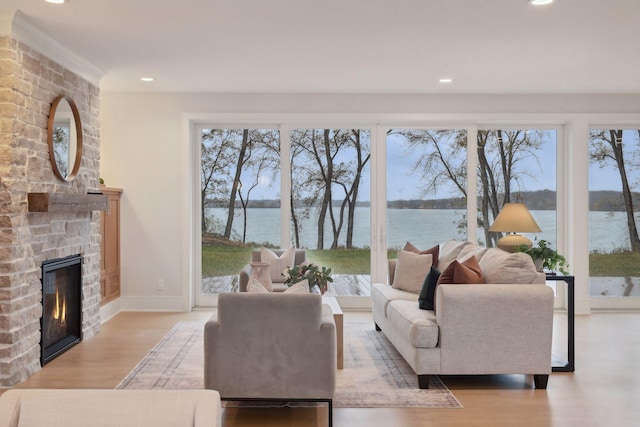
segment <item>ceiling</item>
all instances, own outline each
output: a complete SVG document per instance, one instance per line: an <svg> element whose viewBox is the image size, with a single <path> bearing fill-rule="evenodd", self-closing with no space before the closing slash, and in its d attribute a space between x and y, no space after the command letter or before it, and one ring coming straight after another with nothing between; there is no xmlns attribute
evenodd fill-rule
<svg viewBox="0 0 640 427"><path fill-rule="evenodd" d="M72 0L64 5L53 5L40 0L0 0L1 11L20 10L28 21L78 55L105 71L100 85L104 91L264 93L481 94L516 94L640 93L640 0L556 0L553 4L535 8L523 0L117 0ZM154 76L153 83L140 82L140 76ZM441 77L453 77L452 84L438 83Z"/></svg>

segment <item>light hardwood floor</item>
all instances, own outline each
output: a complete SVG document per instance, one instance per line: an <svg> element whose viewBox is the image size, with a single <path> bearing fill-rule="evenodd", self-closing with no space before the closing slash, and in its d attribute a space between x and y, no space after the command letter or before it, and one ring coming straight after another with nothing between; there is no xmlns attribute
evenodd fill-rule
<svg viewBox="0 0 640 427"><path fill-rule="evenodd" d="M576 319L576 373L552 373L547 390L534 390L523 375L472 377L442 377L445 383L463 405L464 409L413 409L401 408L379 409L334 409L334 423L335 427L440 426L548 426L613 427L640 426L640 313L598 313ZM206 321L211 312L195 311L190 313L121 313L105 324L98 335L76 346L47 365L39 372L16 387L22 388L114 388L178 320ZM265 409L227 408L223 413L223 425L243 427L264 426L326 426L326 408ZM564 315L559 314L553 345L563 349L565 336L562 327L566 322ZM371 319L370 313L345 312L345 321Z"/></svg>

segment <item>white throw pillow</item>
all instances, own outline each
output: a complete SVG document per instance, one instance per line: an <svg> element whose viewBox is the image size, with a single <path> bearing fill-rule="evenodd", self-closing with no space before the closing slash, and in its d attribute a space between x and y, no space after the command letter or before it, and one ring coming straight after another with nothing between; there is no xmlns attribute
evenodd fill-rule
<svg viewBox="0 0 640 427"><path fill-rule="evenodd" d="M482 270L485 283L494 284L545 284L545 277L544 273L538 273L530 256L524 253L510 253L498 248L490 248L480 260L479 263Z"/></svg>
<svg viewBox="0 0 640 427"><path fill-rule="evenodd" d="M308 281L309 280L305 279L301 281L296 283L290 287L287 288L284 292L284 293L305 294L306 294L310 293Z"/></svg>
<svg viewBox="0 0 640 427"><path fill-rule="evenodd" d="M488 249L483 247L477 246L474 244L464 246L456 258L457 261L463 262L472 257L473 255L479 262Z"/></svg>
<svg viewBox="0 0 640 427"><path fill-rule="evenodd" d="M250 278L248 283L247 286L247 292L252 293L269 293L270 291L263 286L259 281L254 278Z"/></svg>
<svg viewBox="0 0 640 427"><path fill-rule="evenodd" d="M261 250L261 261L270 264L270 276L272 282L280 283L284 282L284 278L282 274L286 268L294 266L295 256L295 247L292 247L283 252L280 256L276 255L272 250L262 247Z"/></svg>
<svg viewBox="0 0 640 427"><path fill-rule="evenodd" d="M465 246L472 245L477 246L477 245L469 241L450 240L440 245L440 249L437 268L442 272L447 268L449 264L458 258L458 256Z"/></svg>
<svg viewBox="0 0 640 427"><path fill-rule="evenodd" d="M393 286L391 287L411 292L418 294L421 291L424 281L432 265L433 256L430 254L417 254L409 251L399 250L398 257L394 275Z"/></svg>

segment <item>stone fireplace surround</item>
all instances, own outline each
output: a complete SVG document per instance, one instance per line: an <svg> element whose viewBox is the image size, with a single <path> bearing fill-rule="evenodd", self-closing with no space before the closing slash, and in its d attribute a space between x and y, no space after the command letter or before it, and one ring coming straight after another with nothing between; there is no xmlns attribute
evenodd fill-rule
<svg viewBox="0 0 640 427"><path fill-rule="evenodd" d="M85 258L82 268L82 339L88 339L100 330L100 215L98 211L84 212L28 213L27 194L31 192L42 192L84 194L99 187L100 146L99 123L99 88L82 77L11 36L0 36L0 387L10 387L26 379L40 369L40 318L42 313L41 266L43 261L80 254ZM54 176L49 160L47 141L47 121L52 100L59 95L66 95L74 100L79 109L84 134L82 162L76 179L70 183L61 182Z"/></svg>

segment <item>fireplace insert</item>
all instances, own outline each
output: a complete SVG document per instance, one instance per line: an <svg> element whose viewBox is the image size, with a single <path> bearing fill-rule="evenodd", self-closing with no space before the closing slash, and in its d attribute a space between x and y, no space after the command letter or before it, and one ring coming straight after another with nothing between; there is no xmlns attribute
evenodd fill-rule
<svg viewBox="0 0 640 427"><path fill-rule="evenodd" d="M81 323L82 257L78 255L46 261L42 265L42 300L41 335L41 365L44 365L76 344L81 340Z"/></svg>

